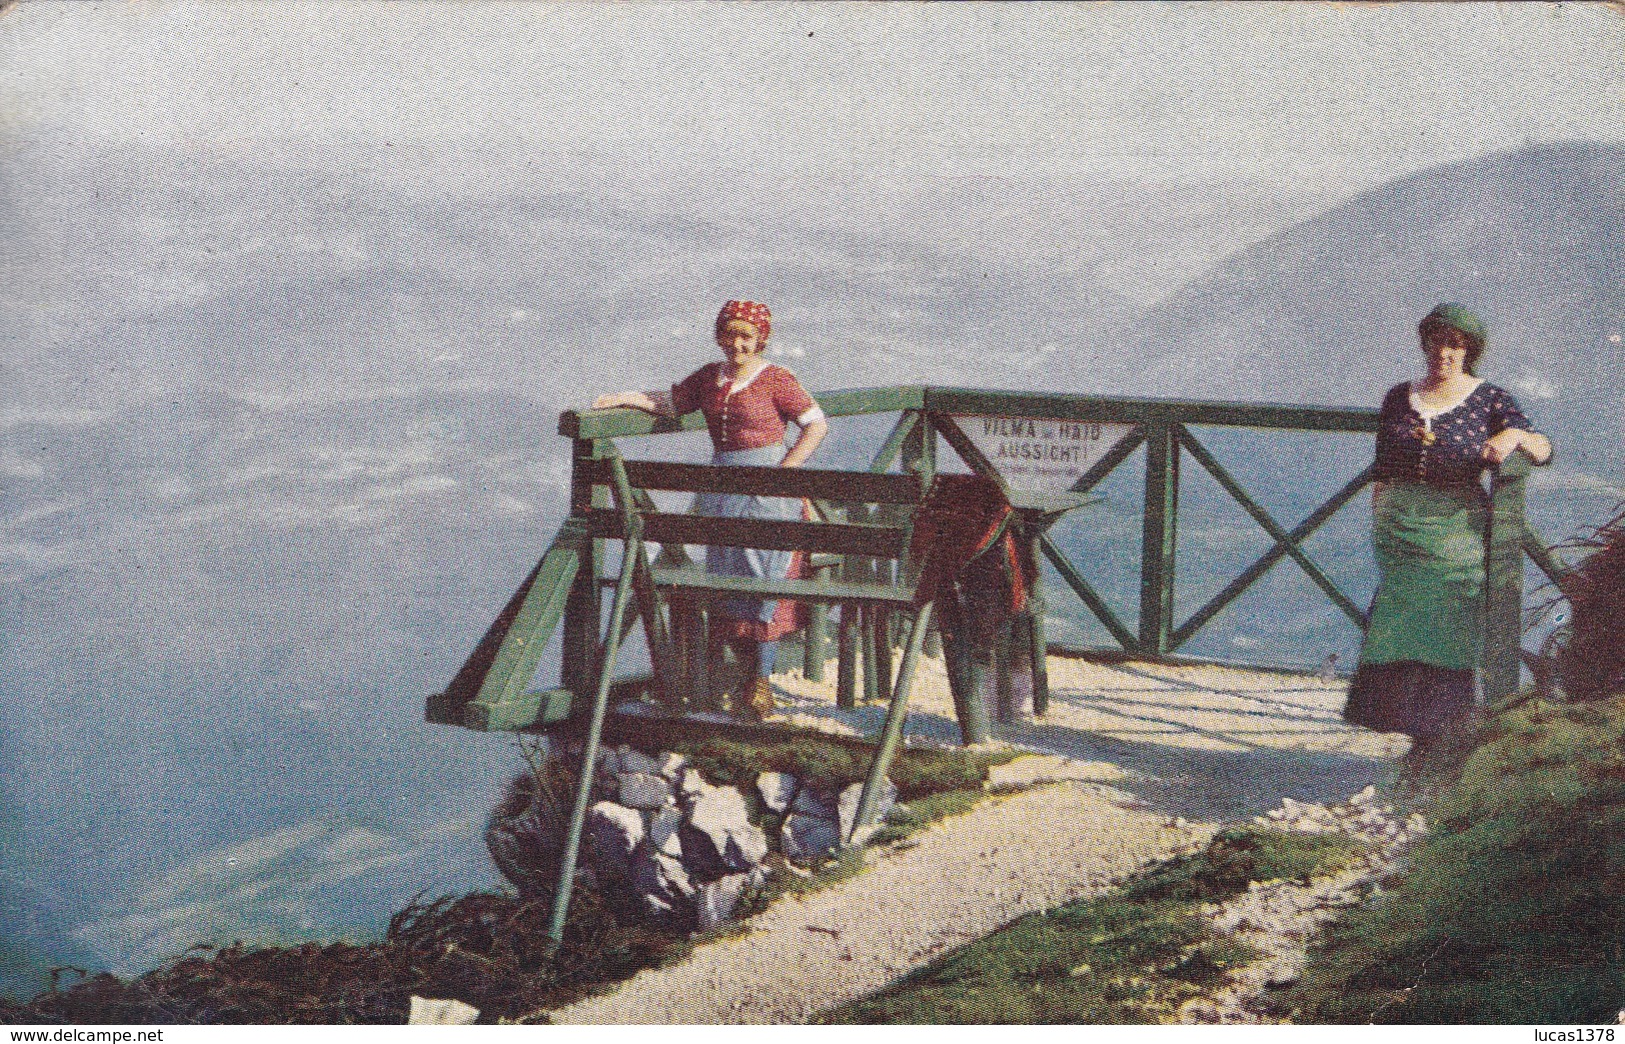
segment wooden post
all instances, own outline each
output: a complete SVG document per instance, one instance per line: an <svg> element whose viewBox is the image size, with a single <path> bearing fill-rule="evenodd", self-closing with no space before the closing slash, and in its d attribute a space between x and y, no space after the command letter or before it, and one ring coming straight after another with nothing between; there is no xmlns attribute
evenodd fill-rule
<svg viewBox="0 0 1625 1044"><path fill-rule="evenodd" d="M863 701L867 703L877 702L882 699L882 644L878 623L878 611L874 605L865 605L862 610L862 628Z"/></svg>
<svg viewBox="0 0 1625 1044"><path fill-rule="evenodd" d="M603 560L603 539L596 538L589 541L565 606L562 634L561 686L579 694L590 692L596 678L595 666L599 651L601 612L600 578ZM590 479L593 462L611 456L611 444L606 440L576 438L572 440L572 472L570 498L571 514L584 517L592 508L609 506L609 490L594 486Z"/></svg>
<svg viewBox="0 0 1625 1044"><path fill-rule="evenodd" d="M571 818L567 831L547 935L555 948L562 941L574 880L582 833L594 777L600 739L606 717L614 664L619 648L624 619L632 591L636 562L635 553L641 551L641 537L633 522L634 531L626 534L626 549L613 602L607 635L601 655L595 695L585 739Z"/></svg>
<svg viewBox="0 0 1625 1044"><path fill-rule="evenodd" d="M1147 427L1140 605L1139 652L1152 655L1165 655L1172 650L1174 576L1179 482L1180 424L1168 422Z"/></svg>
<svg viewBox="0 0 1625 1044"><path fill-rule="evenodd" d="M809 682L819 683L824 681L827 655L828 617L828 606L822 602L812 602L808 607L808 620L804 636L804 653L803 674Z"/></svg>
<svg viewBox="0 0 1625 1044"><path fill-rule="evenodd" d="M1492 474L1488 531L1486 537L1486 577L1484 599L1483 689L1486 701L1492 704L1518 692L1521 680L1521 648L1524 557L1526 477L1533 462L1520 450Z"/></svg>
<svg viewBox="0 0 1625 1044"><path fill-rule="evenodd" d="M871 764L861 791L851 830L842 840L844 844L861 843L860 835L873 819L881 783L885 778L900 743L906 715L906 706L925 633L929 626L932 606L928 603L919 610L908 638L895 689L890 700L877 751Z"/></svg>
<svg viewBox="0 0 1625 1044"><path fill-rule="evenodd" d="M1030 604L1026 620L1025 637L1029 645L1031 661L1032 687L1032 712L1035 717L1041 717L1047 713L1049 700L1049 686L1047 670L1047 644L1045 624L1045 607L1043 599L1036 593Z"/></svg>
<svg viewBox="0 0 1625 1044"><path fill-rule="evenodd" d="M838 632L839 645L837 671L837 706L843 709L851 709L857 707L857 662L860 640L859 608L854 602L842 603Z"/></svg>
<svg viewBox="0 0 1625 1044"><path fill-rule="evenodd" d="M1014 680L1014 644L1015 620L1007 620L998 627L992 643L992 661L994 669L995 703L995 715L998 721L1008 724L1015 721L1017 716Z"/></svg>

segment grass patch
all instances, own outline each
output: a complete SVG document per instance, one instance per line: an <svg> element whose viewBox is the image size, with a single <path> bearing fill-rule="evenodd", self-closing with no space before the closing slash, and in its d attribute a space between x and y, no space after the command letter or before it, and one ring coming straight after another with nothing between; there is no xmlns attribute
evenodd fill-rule
<svg viewBox="0 0 1625 1044"><path fill-rule="evenodd" d="M940 792L926 795L896 809L870 839L870 845L891 844L904 839L936 821L967 812L989 796L981 788Z"/></svg>
<svg viewBox="0 0 1625 1044"><path fill-rule="evenodd" d="M774 853L767 862L774 872L762 887L742 901L735 914L735 920L718 928L714 937L722 937L745 931L743 921L765 910L784 896L802 896L831 887L863 872L867 866L864 848L838 850L832 857L810 871L792 870L789 861ZM899 842L938 820L968 811L989 795L978 788L929 794L897 809L866 843L871 848Z"/></svg>
<svg viewBox="0 0 1625 1044"><path fill-rule="evenodd" d="M1227 970L1257 956L1228 937L1215 935L1196 909L1203 903L1221 901L1245 891L1251 881L1305 878L1343 868L1364 849L1358 842L1338 835L1305 835L1248 827L1221 831L1202 852L1158 863L1105 898L1078 901L1016 920L994 934L951 953L874 994L824 1012L817 1020L824 1023L1152 1023L1164 1021L1184 1002L1221 982Z"/></svg>
<svg viewBox="0 0 1625 1044"><path fill-rule="evenodd" d="M674 740L645 748L645 754L670 749L684 754L711 783L749 788L758 773L769 771L789 773L818 788L835 790L863 781L874 751L809 735L790 742L756 745L722 736ZM900 800L910 801L930 794L981 787L990 766L1018 758L1020 751L967 751L947 749L901 747L888 774L898 788Z"/></svg>
<svg viewBox="0 0 1625 1044"><path fill-rule="evenodd" d="M1408 869L1381 898L1334 925L1312 953L1308 974L1280 1003L1298 1021L1332 1023L1612 1023L1625 1000L1625 695L1567 706L1530 702L1489 718L1455 755L1431 766L1435 775L1421 782L1434 793L1434 832L1412 852Z"/></svg>

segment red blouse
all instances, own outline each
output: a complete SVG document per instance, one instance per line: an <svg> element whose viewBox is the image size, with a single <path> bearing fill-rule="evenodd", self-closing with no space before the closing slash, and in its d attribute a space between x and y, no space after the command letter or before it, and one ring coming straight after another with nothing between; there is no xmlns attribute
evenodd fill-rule
<svg viewBox="0 0 1625 1044"><path fill-rule="evenodd" d="M771 362L737 386L726 375L722 361L704 366L671 389L673 412L679 416L697 409L703 413L715 449L722 452L758 448L783 442L790 420L804 426L824 417L822 412L791 371Z"/></svg>

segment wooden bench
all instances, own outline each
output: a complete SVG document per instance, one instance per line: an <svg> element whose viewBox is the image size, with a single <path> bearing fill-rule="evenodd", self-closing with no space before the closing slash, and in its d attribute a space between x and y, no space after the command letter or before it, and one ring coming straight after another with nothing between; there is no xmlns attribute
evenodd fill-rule
<svg viewBox="0 0 1625 1044"><path fill-rule="evenodd" d="M711 492L845 500L880 505L919 503L923 488L918 476L769 468L725 467L625 461L616 455L603 461L594 479L611 487L615 509L592 508L584 522L590 535L623 541L623 553L598 668L598 679L588 718L574 804L562 857L549 934L556 941L561 939L613 683L614 664L627 629L629 606L635 597L646 633L657 686L674 702L686 694L674 692L687 667L672 649L671 626L662 610L661 592L708 600L735 596L788 597L812 601L914 608L920 565L906 559L909 543L908 519L886 524L718 518L659 511L646 491ZM831 582L815 580L776 581L711 575L690 566L652 566L646 544L658 538L669 547L692 543L765 549L821 551L900 561L897 581ZM933 607L928 600L916 608L884 724L861 790L855 817L842 843L859 843L872 828L880 789L900 743L907 701Z"/></svg>
<svg viewBox="0 0 1625 1044"><path fill-rule="evenodd" d="M829 650L829 605L842 606L837 652L837 704L849 708L858 704L860 662L862 690L869 700L886 701L894 687L891 677L892 622L912 612L918 567L907 560L910 517L926 491L919 475L762 467L730 467L609 459L593 462L586 470L588 480L614 489L614 468L623 468L643 541L661 543L662 553L651 565L638 599L639 616L656 601L649 591L665 596L670 624L657 623L649 638L663 699L674 705L703 706L710 681L705 660L707 608L719 600L742 596L794 599L805 606L809 624L801 641L804 673L812 681L823 681ZM806 499L815 506L816 521L710 517L656 509L649 491L738 494ZM777 581L711 575L687 557L686 544L805 551L812 577ZM629 520L621 508L597 507L587 514L588 530L593 537L625 540Z"/></svg>

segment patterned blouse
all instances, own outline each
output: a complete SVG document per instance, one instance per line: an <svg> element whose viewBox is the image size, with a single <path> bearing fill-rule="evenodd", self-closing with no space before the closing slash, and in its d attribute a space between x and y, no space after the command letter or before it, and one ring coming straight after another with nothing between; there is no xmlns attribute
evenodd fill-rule
<svg viewBox="0 0 1625 1044"><path fill-rule="evenodd" d="M1477 485L1486 463L1480 456L1485 443L1490 437L1510 428L1532 432L1536 430L1508 391L1483 381L1455 407L1436 413L1419 408L1408 382L1392 388L1382 400L1376 446L1375 481L1421 481L1441 488Z"/></svg>
<svg viewBox="0 0 1625 1044"><path fill-rule="evenodd" d="M738 385L727 377L724 363L718 362L701 368L671 389L671 406L677 417L697 409L703 413L715 450L723 452L759 448L783 442L790 420L803 427L823 418L823 413L790 370L771 362Z"/></svg>

